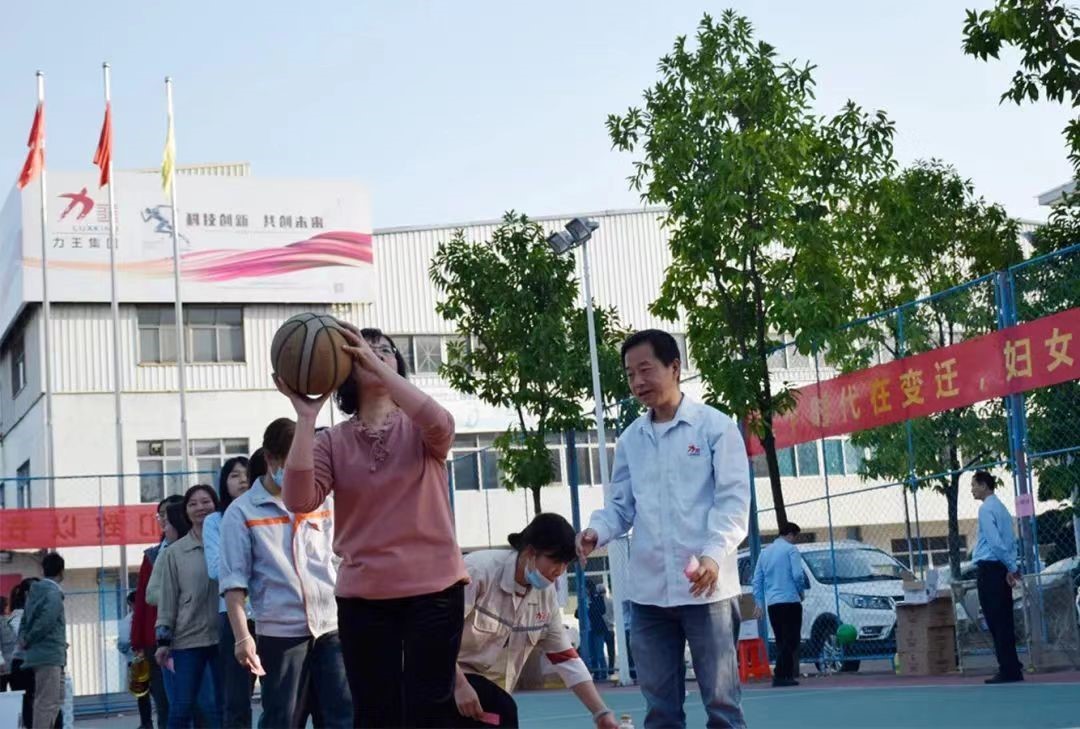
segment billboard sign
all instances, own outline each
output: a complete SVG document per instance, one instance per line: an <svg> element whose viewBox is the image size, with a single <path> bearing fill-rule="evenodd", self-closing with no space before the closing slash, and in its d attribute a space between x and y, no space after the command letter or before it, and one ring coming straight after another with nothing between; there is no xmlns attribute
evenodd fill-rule
<svg viewBox="0 0 1080 729"><path fill-rule="evenodd" d="M373 302L376 282L368 195L363 187L351 182L199 176L176 177L179 218L177 222L157 174L115 173L116 241L109 236L108 188L98 188L96 172L81 173L50 173L48 180L48 214L47 247L50 299L55 302L106 302L110 300L109 252L115 245L118 295L120 302L165 303L174 301L172 225L177 224L184 303L226 303L249 302L314 303ZM17 304L42 300L39 186L32 185L22 191L17 230L21 230L21 300ZM7 327L15 313L5 301L0 330Z"/></svg>

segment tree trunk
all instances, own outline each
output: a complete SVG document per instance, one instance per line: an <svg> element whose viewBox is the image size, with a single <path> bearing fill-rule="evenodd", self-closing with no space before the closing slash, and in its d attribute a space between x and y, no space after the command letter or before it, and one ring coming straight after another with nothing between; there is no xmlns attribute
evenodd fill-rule
<svg viewBox="0 0 1080 729"><path fill-rule="evenodd" d="M762 441L765 453L778 530L788 522L782 489L781 479L775 442L775 437L769 429Z"/></svg>
<svg viewBox="0 0 1080 729"><path fill-rule="evenodd" d="M542 512L540 487L530 487L533 499L534 517Z"/></svg>

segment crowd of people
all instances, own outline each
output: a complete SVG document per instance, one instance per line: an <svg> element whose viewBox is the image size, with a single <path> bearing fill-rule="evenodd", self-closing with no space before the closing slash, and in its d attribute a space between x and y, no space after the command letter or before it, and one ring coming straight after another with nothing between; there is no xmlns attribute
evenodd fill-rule
<svg viewBox="0 0 1080 729"><path fill-rule="evenodd" d="M407 379L405 359L382 331L345 326L355 372L338 391L313 400L275 382L294 407L295 418L280 418L266 426L261 446L250 458L225 462L216 488L202 484L160 501L157 512L163 539L143 555L125 650L135 668L148 662L150 700L139 704L142 727L166 727L251 727L254 681L260 681L262 727L450 727L518 727L514 690L531 655L541 653L602 729L619 725L570 640L555 586L574 562L632 530L629 633L636 673L648 706L646 728L685 726L683 644L689 643L710 727L743 726L734 638L738 626L736 550L748 530L749 472L742 438L732 419L681 394L679 349L671 335L653 329L630 336L621 352L631 389L649 411L625 431L616 448L611 497L580 534L558 514L543 513L508 538L509 547L462 554L456 540L445 462L455 435L452 414ZM604 590L591 590L579 600L597 629L588 639L595 654L614 658L613 610ZM55 695L52 663L38 661L35 717L55 715L54 705L39 699ZM350 418L331 428L317 428L317 416L330 395ZM63 601L54 564L30 594ZM33 633L28 651L39 650Z"/></svg>

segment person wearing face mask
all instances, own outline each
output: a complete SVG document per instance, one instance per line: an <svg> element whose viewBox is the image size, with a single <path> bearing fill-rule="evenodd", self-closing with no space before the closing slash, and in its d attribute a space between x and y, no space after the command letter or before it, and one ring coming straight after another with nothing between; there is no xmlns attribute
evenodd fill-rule
<svg viewBox="0 0 1080 729"><path fill-rule="evenodd" d="M230 657L252 675L261 675L263 715L259 726L287 729L306 727L309 714L315 727L354 727L351 696L345 673L334 592L338 565L332 554L334 535L333 498L327 498L315 511L298 514L288 511L281 499L285 480L283 465L297 428L293 420L279 417L266 428L263 438L263 454L267 462L267 472L229 508L222 522L222 553L219 589L224 593L235 639L229 643ZM252 631L244 611L245 600L249 595L257 629Z"/></svg>
<svg viewBox="0 0 1080 729"><path fill-rule="evenodd" d="M465 562L471 580L465 591L465 625L458 660L454 699L444 707L443 727L518 727L517 707L511 695L524 665L534 651L543 651L564 683L588 709L599 729L615 729L617 725L613 712L607 708L591 678L589 670L573 648L563 622L554 583L566 571L567 565L576 560L574 528L562 517L552 513L539 514L522 532L509 535L510 550L483 550L466 555Z"/></svg>
<svg viewBox="0 0 1080 729"><path fill-rule="evenodd" d="M192 725L194 708L205 673L209 671L212 685L217 687L218 647L217 582L208 577L202 537L205 518L218 509L217 493L209 485L197 485L188 490L184 498L185 514L191 525L190 531L161 554L153 574L162 573L156 625L157 650L154 657L158 665L173 672L168 729L186 729ZM221 696L215 696L206 719L210 727L221 726Z"/></svg>

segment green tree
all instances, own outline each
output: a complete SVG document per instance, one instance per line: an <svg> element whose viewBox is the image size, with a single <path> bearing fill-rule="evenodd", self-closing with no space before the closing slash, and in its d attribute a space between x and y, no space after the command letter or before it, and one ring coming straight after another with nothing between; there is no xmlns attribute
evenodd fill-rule
<svg viewBox="0 0 1080 729"><path fill-rule="evenodd" d="M1020 104L1045 99L1068 105L1075 111L1080 107L1080 10L1062 0L999 0L992 9L980 12L968 11L964 29L964 52L983 60L998 58L1002 47L1012 46L1021 53L1020 67L1000 100ZM1054 263L1026 268L1015 277L1020 321L1026 321L1080 304L1080 256L1061 257ZM1036 452L1058 451L1078 443L1072 424L1080 407L1080 383L1070 382L1026 394L1029 448ZM1063 510L1076 515L1080 510L1080 458L1071 452L1033 460L1032 469L1039 478L1039 499L1073 502ZM1075 193L1064 195L1046 224L1038 229L1032 239L1035 254L1047 254L1080 241L1080 196ZM1075 178L1080 178L1080 114L1069 121L1063 133ZM1067 535L1054 535L1067 541Z"/></svg>
<svg viewBox="0 0 1080 729"><path fill-rule="evenodd" d="M867 114L850 101L831 119L813 114L813 66L779 61L772 45L755 39L748 19L726 10L718 23L707 14L699 25L694 48L681 36L659 63L659 81L644 93L644 107L608 117L608 131L616 149L643 152L629 180L645 201L666 205L672 260L651 311L670 321L685 313L691 349L710 398L740 419L750 418L764 446L778 525L787 521L772 422L796 403L790 386L770 380L767 358L788 332L803 353L823 344L842 351L849 345L840 325L855 315L854 292L857 276L879 268L873 245L859 245L846 219L847 200L868 182L891 170L893 126L883 113Z"/></svg>
<svg viewBox="0 0 1080 729"><path fill-rule="evenodd" d="M962 179L954 169L936 160L914 165L895 176L881 180L861 201L867 235L879 241L894 269L910 272L904 279L876 277L860 289L861 306L874 311L887 311L929 294L941 292L1020 261L1019 228L999 205L992 205L977 197L969 180ZM961 472L975 464L1004 461L1008 448L1003 401L996 399L854 434L851 442L868 450L860 472L862 478L906 483L911 488L932 488L947 500L949 560L953 578L959 578L962 555L958 519ZM901 309L898 314L881 317L855 329L864 345L839 363L845 371L869 366L872 353L881 346L894 359L956 344L997 328L993 281L986 281L965 290ZM924 389L937 387L933 371L922 376Z"/></svg>
<svg viewBox="0 0 1080 729"><path fill-rule="evenodd" d="M1009 87L1001 96L1001 102L1011 101L1019 105L1027 101L1035 102L1042 96L1048 100L1070 104L1075 111L1080 105L1080 12L1065 0L999 0L992 9L981 11L968 10L964 27L964 52L981 60L998 59L1003 47L1012 46L1021 53L1020 68L1015 73ZM1080 116L1069 121L1064 131L1070 159L1078 176L1080 176Z"/></svg>
<svg viewBox="0 0 1080 729"><path fill-rule="evenodd" d="M451 347L449 361L439 371L457 391L475 396L489 404L514 410L518 420L495 440L505 487L509 490L529 488L536 513L542 512L540 489L557 479L547 445L548 436L587 426L582 403L593 396L586 311L577 305L579 292L573 256L556 256L546 243L543 229L525 216L508 212L488 242L471 242L460 229L450 240L439 244L428 274L443 298L435 307L440 316L453 322L462 339ZM628 394L618 348L626 334L613 309L596 309L598 346L605 402Z"/></svg>

